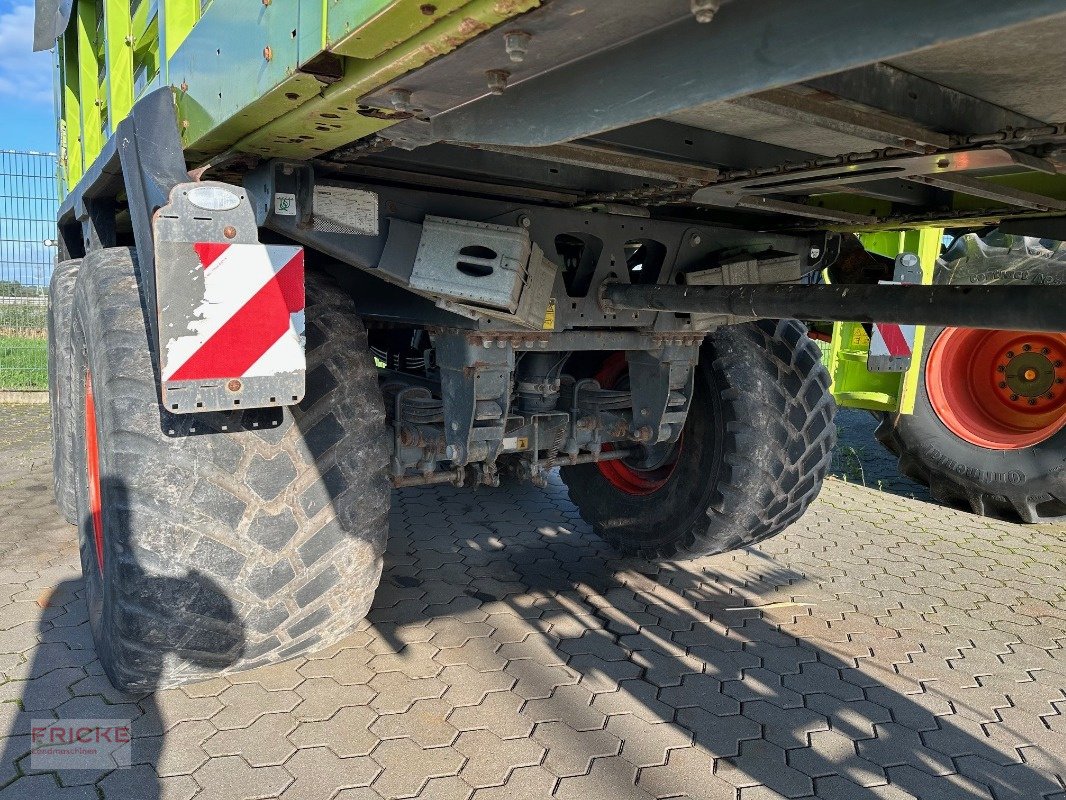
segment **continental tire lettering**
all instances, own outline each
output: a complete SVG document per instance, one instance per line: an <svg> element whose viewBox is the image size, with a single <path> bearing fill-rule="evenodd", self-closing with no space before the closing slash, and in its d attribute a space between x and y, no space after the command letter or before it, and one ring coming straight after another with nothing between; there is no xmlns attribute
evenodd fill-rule
<svg viewBox="0 0 1066 800"><path fill-rule="evenodd" d="M1066 278L1036 271L1024 269L1020 270L991 270L975 273L969 276L967 280L972 284L1015 283L1030 285L1057 285L1066 283Z"/></svg>
<svg viewBox="0 0 1066 800"><path fill-rule="evenodd" d="M968 467L954 460L936 448L926 448L923 453L928 459L948 471L977 482L1021 485L1026 482L1025 474L1017 470L1012 470L1005 472L988 471L975 467Z"/></svg>

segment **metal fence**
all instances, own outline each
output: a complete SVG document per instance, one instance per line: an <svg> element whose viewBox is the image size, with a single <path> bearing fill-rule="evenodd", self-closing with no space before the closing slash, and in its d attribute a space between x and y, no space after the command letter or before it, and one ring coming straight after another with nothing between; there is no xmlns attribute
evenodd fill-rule
<svg viewBox="0 0 1066 800"><path fill-rule="evenodd" d="M47 388L47 323L48 286L55 261L55 220L58 202L55 154L0 150L0 390L30 390Z"/></svg>

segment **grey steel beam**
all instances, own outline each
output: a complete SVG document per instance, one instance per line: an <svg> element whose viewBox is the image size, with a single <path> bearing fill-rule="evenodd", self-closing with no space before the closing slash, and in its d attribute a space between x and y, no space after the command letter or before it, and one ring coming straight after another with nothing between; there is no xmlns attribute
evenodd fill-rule
<svg viewBox="0 0 1066 800"><path fill-rule="evenodd" d="M625 149L634 153L647 153L655 156L730 169L758 168L773 164L800 163L821 157L811 153L664 120L653 120L599 134L584 141ZM916 206L935 205L936 190L897 180L871 180L854 189L863 196Z"/></svg>
<svg viewBox="0 0 1066 800"><path fill-rule="evenodd" d="M432 117L432 138L457 142L539 146L562 143L714 101L728 100L902 55L909 52L1065 13L1062 0L937 0L850 0L752 0L726 3L708 26L687 17L615 47L579 58L516 83L499 96L488 95ZM592 24L597 13L620 14L613 3L587 9Z"/></svg>
<svg viewBox="0 0 1066 800"><path fill-rule="evenodd" d="M842 102L815 90L798 86L770 90L731 101L735 105L767 113L804 124L838 132L870 141L919 153L925 153L932 149L947 149L953 144L950 136L930 130L911 121L871 108L860 108Z"/></svg>
<svg viewBox="0 0 1066 800"><path fill-rule="evenodd" d="M805 85L839 98L881 110L889 114L908 119L937 131L956 134L982 133L1011 127L1021 128L1039 125L1041 121L966 94L884 63L876 63L806 81Z"/></svg>
<svg viewBox="0 0 1066 800"><path fill-rule="evenodd" d="M925 175L948 175L964 171L985 170L1019 167L1054 174L1056 169L1050 163L1019 151L996 148L980 148L929 155L911 155L850 161L842 159L840 163L828 166L784 171L776 173L724 181L697 191L691 199L698 203L733 205L729 197L740 195L808 194L829 191L848 184L860 184L866 180L891 176L903 178Z"/></svg>
<svg viewBox="0 0 1066 800"><path fill-rule="evenodd" d="M712 182L717 179L719 172L716 168L682 163L651 156L630 154L607 146L580 142L532 148L520 148L495 145L474 145L479 149L566 165L595 169L666 182L697 186Z"/></svg>
<svg viewBox="0 0 1066 800"><path fill-rule="evenodd" d="M955 174L949 176L929 175L915 176L908 179L920 183L937 187L943 189L1038 211L1066 211L1066 201L967 176Z"/></svg>
<svg viewBox="0 0 1066 800"><path fill-rule="evenodd" d="M730 200L730 207L734 207L771 213L784 214L806 218L857 225L872 224L878 222L876 217L793 202L755 196L739 196Z"/></svg>

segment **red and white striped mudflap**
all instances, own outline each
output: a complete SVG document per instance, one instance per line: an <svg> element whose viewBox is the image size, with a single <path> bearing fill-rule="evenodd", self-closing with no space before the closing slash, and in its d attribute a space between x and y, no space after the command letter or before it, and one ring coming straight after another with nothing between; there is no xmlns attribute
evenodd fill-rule
<svg viewBox="0 0 1066 800"><path fill-rule="evenodd" d="M304 250L297 246L207 242L187 243L169 242L159 252L166 275L157 284L160 318L161 375L165 402L174 411L201 411L288 404L302 396L305 366L304 343Z"/></svg>
<svg viewBox="0 0 1066 800"><path fill-rule="evenodd" d="M901 325L893 323L874 323L867 362L867 368L872 372L905 372L909 367L913 353L916 328L914 325Z"/></svg>

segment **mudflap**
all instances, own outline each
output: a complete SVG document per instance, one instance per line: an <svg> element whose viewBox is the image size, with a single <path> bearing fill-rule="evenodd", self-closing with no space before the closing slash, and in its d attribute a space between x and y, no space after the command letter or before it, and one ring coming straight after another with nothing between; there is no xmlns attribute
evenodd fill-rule
<svg viewBox="0 0 1066 800"><path fill-rule="evenodd" d="M170 202L154 214L155 279L161 395L165 409L176 413L205 412L297 404L304 396L306 363L304 349L304 256L300 246L260 244L253 210L244 189L219 182L206 181L176 185L170 193Z"/></svg>

